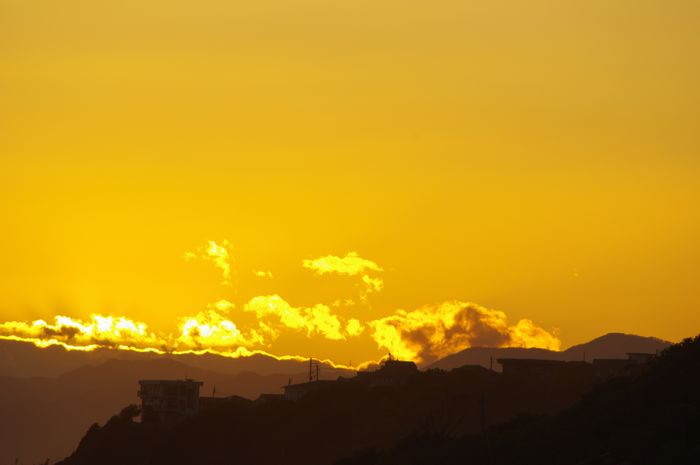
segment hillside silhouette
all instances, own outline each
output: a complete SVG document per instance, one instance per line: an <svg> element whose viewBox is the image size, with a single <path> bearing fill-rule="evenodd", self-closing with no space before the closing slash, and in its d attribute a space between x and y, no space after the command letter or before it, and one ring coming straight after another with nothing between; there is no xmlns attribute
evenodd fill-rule
<svg viewBox="0 0 700 465"><path fill-rule="evenodd" d="M169 430L132 421L139 410L134 406L111 418L104 426L92 425L74 454L59 464L64 465L172 464L287 463L355 465L432 464L673 464L694 463L700 451L700 336L668 348L658 359L625 375L591 385L570 377L548 377L546 384L536 379L517 379L472 365L451 371L433 370L419 373L405 387L365 389L353 382L340 382L327 389L311 393L297 402L283 401L259 404L236 397L217 409L207 410Z"/></svg>
<svg viewBox="0 0 700 465"><path fill-rule="evenodd" d="M235 395L253 400L261 393L281 393L281 388L290 381L299 382L308 378L308 362L282 361L263 356L234 359L213 355L193 355L175 356L104 350L92 352L70 352L58 347L39 349L28 343L0 341L0 448L0 463L13 463L17 456L24 463L36 463L68 456L93 422L103 423L126 405L136 403L137 380L144 378L181 379L188 376L204 382L201 396L211 396L214 385L218 397ZM571 405L588 385L570 385L550 398L537 392L537 386L525 388L515 396L491 378L488 371L469 366L466 371L477 378L471 379L464 373L424 374L422 383L408 389L414 397L411 402L392 404L401 419L404 410L411 412L411 419L392 427L386 426L377 433L377 438L366 438L356 444L387 447L403 436L438 428L441 416L452 416L448 426L440 426L460 433L475 432L481 428L481 393L488 392L485 401L488 408L487 422L491 425L505 421L520 413L552 412ZM583 345L587 353L620 356L629 351L654 352L664 341L627 335L607 335ZM488 367L492 355L495 370L500 370L497 358L543 358L556 353L539 349L507 349L473 348L436 362L452 364L466 353L476 357L466 362ZM351 377L350 372L322 365L321 378ZM327 457L334 459L342 452L353 452L340 443ZM349 396L348 405L353 405L351 386L344 386L340 394ZM421 398L432 399L433 394L439 397L426 402L428 414L421 409ZM376 395L394 396L393 390L380 390ZM571 359L580 360L579 349L571 350ZM442 396L440 389L456 393L451 397ZM373 420L378 426L389 421L379 417ZM337 414L351 417L355 414L351 409ZM375 405L378 412L386 411L388 405ZM490 395L501 398L493 408ZM45 376L27 376L44 371ZM652 344L640 348L639 342ZM595 351L590 345L600 346ZM297 407L289 407L293 413Z"/></svg>
<svg viewBox="0 0 700 465"><path fill-rule="evenodd" d="M382 451L375 448L358 451L351 457L338 461L336 465L412 465L437 463L447 465L468 463L476 465L535 464L544 465L553 464L610 465L614 464L667 465L699 463L700 457L700 335L668 348L651 365L643 367L625 376L613 379L596 386L576 405L556 415L524 416L479 435L453 436L443 434L417 435L405 439L389 451Z"/></svg>
<svg viewBox="0 0 700 465"><path fill-rule="evenodd" d="M218 396L236 395L253 398L263 392L280 393L291 377L293 381L303 381L307 375L301 367L293 376L287 373L262 375L248 371L234 374L227 374L198 368L167 358L159 358L148 360L109 360L94 366L90 365L73 370L56 377L36 377L28 378L0 377L0 437L0 463L14 463L15 458L21 458L24 463L43 463L46 458L58 459L69 454L90 425L96 422L104 422L125 405L135 403L139 379L151 377L167 379L193 377L204 382L203 395L211 396L214 386ZM324 371L329 376L349 375L347 371L335 370L325 367Z"/></svg>
<svg viewBox="0 0 700 465"><path fill-rule="evenodd" d="M295 401L279 400L263 403L236 398L171 427L133 422L132 417L138 410L134 407L111 419L102 427L94 425L82 440L77 450L63 465L79 465L99 462L105 464L206 464L249 463L266 464L283 463L329 464L360 449L383 450L410 436L455 437L475 434L493 425L498 425L524 414L534 415L553 414L575 404L594 384L592 366L580 363L575 370L554 371L543 378L529 376L519 377L494 372L479 366L466 366L449 371L437 370L417 371L400 386L374 386L365 384L362 377L340 380ZM118 446L129 443L129 448Z"/></svg>

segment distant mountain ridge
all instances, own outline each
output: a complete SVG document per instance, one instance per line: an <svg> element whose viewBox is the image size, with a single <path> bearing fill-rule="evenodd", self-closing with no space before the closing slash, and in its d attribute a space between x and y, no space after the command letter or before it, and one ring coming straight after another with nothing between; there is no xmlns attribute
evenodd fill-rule
<svg viewBox="0 0 700 465"><path fill-rule="evenodd" d="M295 374L305 370L308 365L307 361L291 360L280 360L270 356L258 354L247 357L232 358L213 354L196 355L192 354L162 354L130 351L102 348L91 351L67 350L59 346L53 346L45 348L38 348L31 343L6 340L0 340L0 376L27 377L54 377L86 365L98 365L113 359L139 361L162 359L168 359L181 362L197 368L228 374L234 374L248 371L260 374ZM324 365L328 369L332 368L328 365Z"/></svg>
<svg viewBox="0 0 700 465"><path fill-rule="evenodd" d="M228 374L242 373L247 371L263 375L268 374L295 374L306 370L307 362L294 360L279 360L273 357L258 354L250 357L231 358L212 354L197 355L191 354L169 355L102 349L88 352L78 351L68 351L60 347L51 347L40 349L29 343L0 340L0 376L27 377L39 376L46 377L54 377L86 365L98 365L113 359L140 361L162 359L171 359L196 368ZM421 368L432 368L451 369L464 365L475 364L490 367L492 356L494 360L494 368L499 369L495 360L499 358L534 358L558 360L591 360L595 358L625 358L627 352L645 352L652 353L667 347L672 343L653 337L645 337L621 333L609 333L585 343L572 346L563 351L559 352L542 349L472 347L443 358ZM326 370L332 368L326 365Z"/></svg>
<svg viewBox="0 0 700 465"><path fill-rule="evenodd" d="M621 333L609 333L585 343L572 346L566 350L558 352L544 349L506 348L493 348L477 347L469 348L441 359L425 367L427 369L436 368L448 370L465 365L479 365L489 368L493 358L493 368L500 372L500 366L496 360L500 358L528 358L571 361L576 360L586 360L590 361L597 358L626 358L628 352L654 353L669 347L672 343L653 337L645 337Z"/></svg>
<svg viewBox="0 0 700 465"><path fill-rule="evenodd" d="M575 359L575 354L585 354L585 359L590 360L597 358L626 358L627 353L637 352L644 353L654 353L669 347L673 343L654 337L644 337L635 335L620 333L609 333L583 344L574 345L562 352L568 358Z"/></svg>
<svg viewBox="0 0 700 465"><path fill-rule="evenodd" d="M234 395L254 399L261 393L282 393L282 387L290 381L296 383L306 381L308 374L300 366L295 373L260 374L248 371L229 374L198 368L170 358L161 357L141 360L125 360L113 359L94 365L90 364L71 370L56 377L0 377L0 463L13 463L18 456L22 463L43 463L46 458L57 459L69 454L87 428L95 422L103 422L126 405L137 403L138 379L180 379L188 377L204 382L201 396L212 396L215 387L217 397ZM341 375L350 376L351 372L324 367L321 371L321 378L334 379Z"/></svg>

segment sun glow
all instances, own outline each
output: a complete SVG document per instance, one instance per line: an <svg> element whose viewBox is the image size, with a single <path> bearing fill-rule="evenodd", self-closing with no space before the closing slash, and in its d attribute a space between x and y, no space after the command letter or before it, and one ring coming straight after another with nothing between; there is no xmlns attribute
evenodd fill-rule
<svg viewBox="0 0 700 465"><path fill-rule="evenodd" d="M297 2L278 0L237 2L184 0L175 2L66 0L41 2L0 0L0 322L24 322L28 327L1 330L8 337L31 337L63 344L148 347L152 350L254 350L330 357L341 361L377 358L392 350L425 360L485 338L475 325L464 338L444 305L456 299L506 311L510 320L503 327L498 317L478 319L508 344L553 346L537 327L559 328L566 344L588 340L612 329L679 340L700 324L696 263L700 253L700 136L696 114L700 104L699 1L593 1ZM260 317L245 306L257 296L283 298ZM236 303L236 308L211 315L211 303L223 299ZM47 333L51 327L92 335L69 337ZM45 335L33 335L32 321L42 318ZM444 313L432 320L425 305ZM68 315L76 322L56 321L55 315ZM92 312L113 321L91 320Z"/></svg>

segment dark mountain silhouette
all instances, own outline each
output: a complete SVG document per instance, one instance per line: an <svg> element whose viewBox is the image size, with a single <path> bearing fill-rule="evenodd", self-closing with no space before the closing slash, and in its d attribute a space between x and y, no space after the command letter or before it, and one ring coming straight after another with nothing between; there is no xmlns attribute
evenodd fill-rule
<svg viewBox="0 0 700 465"><path fill-rule="evenodd" d="M308 361L288 360L279 360L273 357L257 354L247 357L242 357L234 359L218 355L208 354L201 355L187 354L169 356L175 360L203 369L216 371L221 373L232 374L247 372L253 372L259 374L287 374L292 375L308 369ZM324 372L348 372L345 370L337 370L326 364L321 364L322 368Z"/></svg>
<svg viewBox="0 0 700 465"><path fill-rule="evenodd" d="M141 378L155 378L180 379L186 376L204 381L202 395L210 395L215 384L218 396L233 395L254 398L261 393L279 393L291 376L294 383L307 378L308 363L296 361L282 361L261 355L245 358L234 359L213 355L161 355L103 349L91 352L67 351L59 347L40 349L31 344L11 341L0 341L0 432L0 463L13 461L16 456L27 462L62 457L69 453L90 424L104 421L125 405L136 402L137 380ZM513 358L555 358L567 353L571 359L579 360L584 349L588 358L605 356L622 357L625 352L652 352L666 343L650 338L614 334L604 336L581 346L576 346L562 353L533 349L499 349L479 348L469 349L437 362L432 366L448 368L468 364L489 365L490 356ZM321 378L332 379L349 373L322 365Z"/></svg>
<svg viewBox="0 0 700 465"><path fill-rule="evenodd" d="M522 412L539 413L556 412L576 401L591 384L564 377L550 379L547 388L525 382L514 385L502 376L482 368L468 367L447 372L438 370L416 373L401 387L367 387L358 379L338 382L308 394L297 402L279 401L260 404L238 400L202 412L197 416L170 429L134 422L127 414L112 418L103 427L93 426L82 440L75 454L64 461L63 465L102 464L154 465L254 463L263 465L284 463L318 465L331 463L361 447L387 448L409 434L464 434L478 432L482 426L482 405L488 404L488 422L501 423ZM128 441L129 449L118 447Z"/></svg>
<svg viewBox="0 0 700 465"><path fill-rule="evenodd" d="M92 364L97 364L113 358L141 360L150 359L158 356L153 354L132 352L120 352L112 350L97 350L89 352L79 351L68 351L61 347L55 346L40 349L30 343L6 340L0 340L0 375L16 377L54 377L85 365Z"/></svg>
<svg viewBox="0 0 700 465"><path fill-rule="evenodd" d="M57 459L69 454L88 427L96 421L103 422L124 406L137 401L138 379L179 379L190 377L204 382L202 395L211 396L214 385L218 396L237 395L254 399L262 392L281 393L283 385L288 383L290 376L294 382L304 381L308 375L300 370L292 376L287 373L262 375L250 372L227 374L198 368L167 358L158 358L150 360L110 360L97 365L88 365L53 378L43 377L22 378L0 377L0 443L0 463L13 463L17 456L27 463L43 462L47 458ZM320 375L332 378L350 373L346 371L332 370L326 367Z"/></svg>
<svg viewBox="0 0 700 465"><path fill-rule="evenodd" d="M86 365L97 365L113 359L126 360L140 360L169 359L179 361L198 368L231 374L249 371L261 374L295 374L306 369L307 362L302 360L279 360L273 357L258 354L248 357L232 358L214 354L195 355L191 354L161 354L118 350L103 348L92 351L69 351L57 346L40 349L30 343L5 340L0 340L0 376L29 377L36 376L53 377Z"/></svg>
<svg viewBox="0 0 700 465"><path fill-rule="evenodd" d="M189 464L214 465L236 463L277 464L397 465L452 464L496 465L517 464L642 464L696 464L700 448L700 335L665 350L656 361L638 366L626 374L597 384L582 383L580 379L547 375L546 380L493 373L480 367L465 367L447 372L438 369L417 373L404 387L364 389L356 382L342 382L312 393L297 402L280 401L260 405L238 398L167 429L132 421L138 410L131 406L109 420L104 426L93 425L82 439L76 452L59 465L132 465Z"/></svg>
<svg viewBox="0 0 700 465"><path fill-rule="evenodd" d="M472 347L441 359L427 366L426 369L438 369L449 370L466 365L478 365L489 368L493 359L493 369L499 372L501 368L497 361L500 358L526 358L550 360L559 360L562 358L561 353L544 349L502 348Z"/></svg>
<svg viewBox="0 0 700 465"><path fill-rule="evenodd" d="M450 437L476 433L487 425L499 425L521 414L552 414L574 404L595 383L592 365L576 362L563 364L567 369L548 372L544 377L501 375L477 366L465 366L449 371L431 370L414 374L405 385L390 387L384 386L372 388L362 384L363 377L338 383L310 393L297 402L280 401L272 404L257 405L239 401L208 411L169 430L132 422L131 418L123 415L113 418L103 427L93 426L66 465L88 464L100 457L113 457L109 463L150 464L211 463L299 463L322 464L334 461L358 448L382 449L409 435L434 435ZM125 451L114 447L128 438L131 443L140 445ZM309 453L309 438L313 438L313 453Z"/></svg>
<svg viewBox="0 0 700 465"><path fill-rule="evenodd" d="M487 348L479 347L469 348L441 359L431 364L426 368L438 368L447 370L461 366L471 364L489 367L492 357L494 370L500 371L501 367L496 360L500 358L533 358L540 359L573 361L585 359L589 361L596 358L627 358L627 352L655 353L668 347L671 343L657 338L618 333L609 333L586 343L573 346L563 351L559 352L541 349L505 348Z"/></svg>
<svg viewBox="0 0 700 465"><path fill-rule="evenodd" d="M547 465L564 464L597 465L629 464L642 465L681 465L698 463L700 459L700 335L667 348L657 360L628 374L597 385L574 406L556 415L524 416L479 435L417 435L405 439L389 451L368 448L358 451L349 458L339 461L335 465L413 465L434 464L509 465L530 464Z"/></svg>
<svg viewBox="0 0 700 465"><path fill-rule="evenodd" d="M566 360L581 360L584 354L587 360L591 360L597 358L626 358L626 354L631 352L648 353L652 353L659 352L671 345L671 343L654 337L645 337L634 335L619 333L610 333L583 344L575 345L562 352Z"/></svg>
<svg viewBox="0 0 700 465"><path fill-rule="evenodd" d="M129 360L148 360L168 358L202 369L231 374L248 371L260 374L296 374L306 369L306 362L293 360L278 360L272 357L259 355L234 359L212 354L196 355L190 354L170 355L101 349L89 352L77 351L69 351L57 346L40 349L29 343L0 340L0 376L29 377L36 376L53 377L86 365L96 365L112 359ZM584 356L589 360L596 358L626 358L626 352L654 352L669 346L670 342L651 337L646 337L617 333L610 333L583 344L573 346L563 352L558 352L540 349L502 348L485 348L479 347L469 348L441 359L423 368L434 368L449 369L469 364L477 364L489 368L490 358L533 358L567 360L581 360ZM499 370L499 366L494 361L494 369Z"/></svg>

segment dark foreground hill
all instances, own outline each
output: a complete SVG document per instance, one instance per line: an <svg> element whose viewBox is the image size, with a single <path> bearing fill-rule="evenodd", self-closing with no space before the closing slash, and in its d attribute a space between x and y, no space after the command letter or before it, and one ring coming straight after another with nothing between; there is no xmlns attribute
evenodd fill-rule
<svg viewBox="0 0 700 465"><path fill-rule="evenodd" d="M406 436L419 434L438 435L461 435L477 433L487 424L500 424L522 413L553 413L573 404L590 388L594 379L566 374L550 377L546 384L534 379L514 380L480 367L471 366L449 371L416 372L402 387L370 387L363 384L362 377L335 383L323 390L313 392L296 402L280 400L262 404L236 399L223 406L203 411L197 416L171 429L163 429L132 421L130 408L101 427L95 425L89 430L77 450L63 465L83 465L99 463L105 465L176 464L291 464L326 465L366 447L388 448Z"/></svg>
<svg viewBox="0 0 700 465"><path fill-rule="evenodd" d="M489 465L548 464L611 465L616 464L653 465L700 464L700 335L673 346L662 353L659 359L646 368L597 386L572 408L553 416L535 416L523 417L479 435L451 436L442 434L418 435L405 439L391 450L365 449L336 465L398 465L451 464Z"/></svg>
<svg viewBox="0 0 700 465"><path fill-rule="evenodd" d="M203 395L210 395L215 384L219 396L234 394L252 399L262 392L281 392L281 387L291 377L293 381L305 379L308 363L290 360L283 361L260 355L244 358L234 359L213 355L161 355L103 349L92 352L67 351L59 347L40 349L28 343L0 340L0 463L14 463L15 458L20 458L20 463L31 463L63 457L71 452L88 427L95 422L102 423L125 405L136 402L137 379L142 378L180 379L188 376L205 382ZM602 350L613 356L623 356L626 351L654 352L662 340L626 335L607 335L583 345L590 359ZM544 359L549 351L533 349L471 349L446 360L453 365L465 354L478 354L477 360L462 362L489 365L489 352L515 358L522 356ZM321 377L331 379L348 373L325 366L321 368ZM571 357L580 361L581 354L572 352ZM651 348L639 347L639 343L652 344ZM415 432L408 428L406 434Z"/></svg>
<svg viewBox="0 0 700 465"><path fill-rule="evenodd" d="M654 362L637 368L631 374L593 385L578 379L549 377L546 383L539 379L516 379L477 367L468 367L447 372L436 369L418 374L404 388L361 388L357 383L344 382L308 395L297 402L282 401L260 404L236 398L223 407L208 410L169 430L133 422L135 408L128 408L101 427L95 424L86 434L75 453L60 465L128 465L228 464L239 463L276 464L280 463L317 465L337 462L342 465L483 464L675 464L696 463L700 453L700 336L669 348Z"/></svg>
<svg viewBox="0 0 700 465"><path fill-rule="evenodd" d="M0 464L14 463L17 457L21 463L37 463L49 458L57 459L64 457L71 452L88 427L96 421L104 422L125 405L137 402L138 380L146 378L155 379L180 379L190 377L204 382L202 395L211 396L214 386L218 396L235 395L254 398L261 393L281 393L283 385L287 384L289 379L303 381L307 375L301 366L295 375L283 374L260 374L249 372L230 374L197 368L168 358L133 360L111 360L95 365L84 366L55 377L20 378L0 376ZM350 373L324 367L321 375L331 378Z"/></svg>

